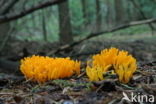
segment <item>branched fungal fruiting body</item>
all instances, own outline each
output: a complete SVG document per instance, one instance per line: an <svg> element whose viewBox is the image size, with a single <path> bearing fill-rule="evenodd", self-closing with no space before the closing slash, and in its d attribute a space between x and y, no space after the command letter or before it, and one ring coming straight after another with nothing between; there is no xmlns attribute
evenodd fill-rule
<svg viewBox="0 0 156 104"><path fill-rule="evenodd" d="M80 62L71 60L70 58L53 58L41 56L35 56L35 55L31 57L27 57L21 60L21 62L20 69L23 74L24 74L27 79L32 79L30 80L36 81L40 83L42 83L49 80L63 78L69 77L73 75L74 74L79 74L80 72Z"/></svg>
<svg viewBox="0 0 156 104"><path fill-rule="evenodd" d="M132 78L133 74L136 70L137 68L136 59L134 58L130 55L128 55L128 52L124 51L120 51L119 53L115 58L115 60L113 64L115 71L119 77L119 81L123 83L128 83L131 78Z"/></svg>
<svg viewBox="0 0 156 104"><path fill-rule="evenodd" d="M127 51L120 51L119 49L115 48L109 48L111 49L106 49L101 51L101 53L93 56L92 59L92 66L87 66L86 71L87 74L91 82L92 81L96 81L105 79L101 76L105 73L111 69L115 71L114 72L118 75L119 79L120 82L124 83L128 83L132 77L134 72L135 72L137 68L136 59L130 55L129 55Z"/></svg>

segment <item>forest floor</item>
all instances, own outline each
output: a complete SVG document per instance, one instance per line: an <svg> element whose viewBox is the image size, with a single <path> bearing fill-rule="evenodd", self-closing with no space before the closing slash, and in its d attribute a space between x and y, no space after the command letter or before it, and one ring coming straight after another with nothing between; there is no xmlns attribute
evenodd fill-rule
<svg viewBox="0 0 156 104"><path fill-rule="evenodd" d="M134 104L133 102L129 102L122 99L125 92L130 98L133 91L134 95L136 95L136 99L143 95L148 95L148 99L152 94L155 98L155 103L150 103L150 101L144 101L147 100L143 98L144 102L136 102L135 104L155 104L156 102L156 53L155 55L156 49L156 37L148 35L142 37L136 38L136 36L126 36L121 38L113 37L99 37L83 42L78 45L71 48L65 51L61 51L54 56L58 56L65 57L69 56L75 59L81 60L83 65L82 66L81 74L78 76L74 76L71 78L49 81L43 84L38 84L30 81L26 81L23 76L17 76L13 74L8 74L0 73L0 104ZM102 49L107 48L111 48L109 47L114 47L126 50L130 53L136 58L138 62L138 66L137 70L134 74L132 81L127 84L123 84L112 78L107 79L103 81L97 82L89 82L87 77L85 73L85 61L90 59L93 54L99 53ZM45 44L34 42L25 42L19 41L13 43L5 49L5 53L1 53L1 56L4 56L10 60L17 61L25 55L29 55L36 54L44 55L48 52L58 47L58 43L43 43Z"/></svg>

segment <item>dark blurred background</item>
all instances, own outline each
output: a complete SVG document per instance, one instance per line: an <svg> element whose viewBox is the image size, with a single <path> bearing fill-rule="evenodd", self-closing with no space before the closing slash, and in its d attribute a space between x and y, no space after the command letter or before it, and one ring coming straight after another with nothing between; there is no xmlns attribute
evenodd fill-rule
<svg viewBox="0 0 156 104"><path fill-rule="evenodd" d="M33 54L50 56L65 57L71 57L75 59L83 60L87 60L92 54L96 54L101 50L105 48L114 47L127 50L136 57L139 62L151 61L156 60L156 32L155 34L156 26L156 0L43 0L0 0L0 69L13 69L17 66L17 62L24 57L33 55Z"/></svg>

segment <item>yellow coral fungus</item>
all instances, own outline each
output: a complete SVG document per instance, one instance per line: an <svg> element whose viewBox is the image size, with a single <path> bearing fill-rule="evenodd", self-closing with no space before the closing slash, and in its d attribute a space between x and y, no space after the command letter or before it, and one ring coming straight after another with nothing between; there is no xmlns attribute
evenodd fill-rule
<svg viewBox="0 0 156 104"><path fill-rule="evenodd" d="M79 74L80 72L80 62L71 60L70 58L53 58L41 56L37 56L33 55L35 56L25 58L22 60L21 61L20 69L23 74L24 74L27 79L32 79L30 80L36 81L40 83L42 83L48 80L56 79L61 78L69 77L73 75L74 74Z"/></svg>
<svg viewBox="0 0 156 104"><path fill-rule="evenodd" d="M96 81L103 80L104 79L103 74L104 73L102 68L100 67L89 67L89 65L86 69L86 73L90 80L91 81Z"/></svg>
<svg viewBox="0 0 156 104"><path fill-rule="evenodd" d="M105 68L105 66L110 65L112 64L116 55L118 54L119 50L116 48L109 48L111 49L106 49L101 51L101 53L93 56L93 66L99 66Z"/></svg>
<svg viewBox="0 0 156 104"><path fill-rule="evenodd" d="M116 56L113 64L115 72L116 72L119 77L119 81L123 83L128 83L130 79L131 79L133 74L136 70L137 68L136 59L134 58L130 55L128 55L128 52L124 51L120 51L118 55Z"/></svg>
<svg viewBox="0 0 156 104"><path fill-rule="evenodd" d="M129 56L127 51L121 51L116 48L109 48L111 49L106 49L101 51L101 53L93 56L92 59L92 67L88 67L87 65L86 72L90 80L93 81L103 80L104 78L100 76L102 75L108 71L110 70L108 69L113 69L115 72L119 77L119 81L123 83L128 83L131 78L137 67L136 61L135 58L133 58L130 54ZM100 73L102 74L99 74Z"/></svg>

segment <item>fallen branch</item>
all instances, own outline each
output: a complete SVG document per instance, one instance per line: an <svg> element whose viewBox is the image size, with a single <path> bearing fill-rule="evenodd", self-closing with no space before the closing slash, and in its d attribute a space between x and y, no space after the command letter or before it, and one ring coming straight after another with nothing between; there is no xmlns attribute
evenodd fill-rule
<svg viewBox="0 0 156 104"><path fill-rule="evenodd" d="M98 33L94 33L89 35L84 38L74 42L73 43L64 45L55 50L51 51L48 53L46 54L49 56L51 56L56 53L60 51L65 50L78 44L79 44L84 41L93 37L105 34L106 33L114 32L119 30L124 29L129 27L134 26L145 24L150 24L148 23L156 22L156 18L152 18L154 19L148 19L140 21L138 21L130 22L129 24L125 24L121 25L109 30L100 32Z"/></svg>
<svg viewBox="0 0 156 104"><path fill-rule="evenodd" d="M138 9L139 13L142 15L143 19L147 19L147 18L145 14L142 10L140 6L139 6L135 0L130 0L136 9ZM155 29L152 23L148 23L148 24L151 29L153 35L153 32Z"/></svg>
<svg viewBox="0 0 156 104"><path fill-rule="evenodd" d="M47 1L42 3L30 8L20 12L21 13L16 14L14 13L0 16L0 24L3 23L18 19L27 15L34 12L35 11L39 10L40 9L45 8L49 6L54 5L61 3L65 1L68 1L66 0L49 0L51 1Z"/></svg>

